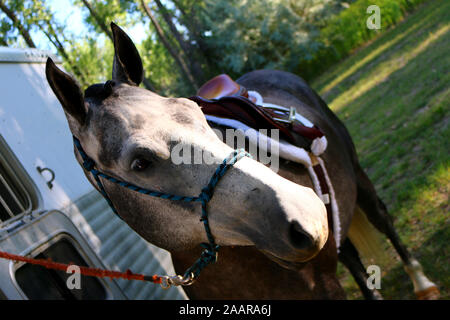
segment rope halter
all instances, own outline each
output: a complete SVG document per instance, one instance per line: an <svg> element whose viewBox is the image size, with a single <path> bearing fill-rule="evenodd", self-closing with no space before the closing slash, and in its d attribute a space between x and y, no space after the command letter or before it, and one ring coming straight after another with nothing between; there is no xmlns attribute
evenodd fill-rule
<svg viewBox="0 0 450 320"><path fill-rule="evenodd" d="M186 271L183 276L179 275L173 276L163 276L162 288L168 288L173 285L177 286L180 285L186 286L192 284L206 266L217 261L219 247L216 243L211 231L209 224L207 209L207 205L213 196L215 188L219 181L226 173L237 161L246 156L252 158L252 156L243 149L234 150L218 167L210 179L209 183L202 189L200 194L196 197L179 196L148 189L142 188L131 183L117 179L96 169L96 165L93 159L88 156L83 149L79 140L73 136L74 143L83 161L83 165L84 169L92 174L101 193L115 214L122 220L108 195L100 179L102 178L134 191L151 196L169 200L189 202L201 202L201 216L200 221L203 222L207 238L210 243L202 243L201 246L205 249L198 260L189 268Z"/></svg>

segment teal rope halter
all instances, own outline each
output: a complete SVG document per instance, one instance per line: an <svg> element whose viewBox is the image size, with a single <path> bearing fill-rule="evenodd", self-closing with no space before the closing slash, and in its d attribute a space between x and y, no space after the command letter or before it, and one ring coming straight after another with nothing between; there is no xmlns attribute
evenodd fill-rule
<svg viewBox="0 0 450 320"><path fill-rule="evenodd" d="M83 161L83 168L92 174L98 186L101 193L115 214L122 219L115 208L102 183L100 177L124 187L140 193L159 198L177 201L192 202L200 202L202 211L200 221L203 222L205 230L209 243L202 243L201 246L205 249L198 260L186 271L183 277L167 277L167 286L173 285L190 285L199 275L203 268L212 263L216 262L219 248L215 241L210 228L207 211L207 205L213 196L216 185L229 169L239 160L245 156L252 158L252 156L243 149L235 150L227 157L223 161L218 167L212 176L208 184L202 189L200 194L196 197L179 196L143 188L127 182L119 180L96 169L95 163L84 151L79 140L73 136L74 143Z"/></svg>

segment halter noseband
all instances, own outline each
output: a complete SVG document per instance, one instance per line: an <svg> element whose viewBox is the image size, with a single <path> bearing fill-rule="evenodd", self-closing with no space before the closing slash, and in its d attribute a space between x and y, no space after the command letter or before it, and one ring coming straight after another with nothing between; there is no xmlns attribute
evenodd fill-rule
<svg viewBox="0 0 450 320"><path fill-rule="evenodd" d="M172 285L191 285L199 275L203 268L209 264L216 262L218 253L219 245L216 244L209 225L207 210L207 204L211 199L214 193L214 189L219 181L231 167L239 160L245 156L252 158L252 156L243 149L235 150L227 157L223 161L218 167L212 176L207 186L202 189L200 194L196 197L179 196L143 188L127 182L119 180L96 169L94 160L89 157L84 151L79 140L73 136L74 143L83 161L83 165L84 169L92 174L98 186L99 190L115 214L122 219L115 208L102 183L100 177L124 187L140 193L155 197L171 200L189 202L200 202L202 210L200 221L203 222L205 230L209 243L202 243L201 246L205 248L199 259L187 270L183 276L165 277L166 282L164 287L169 287Z"/></svg>

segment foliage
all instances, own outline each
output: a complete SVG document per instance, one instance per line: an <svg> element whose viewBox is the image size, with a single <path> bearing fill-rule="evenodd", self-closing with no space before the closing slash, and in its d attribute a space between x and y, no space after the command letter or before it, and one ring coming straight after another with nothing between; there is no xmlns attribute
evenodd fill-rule
<svg viewBox="0 0 450 320"><path fill-rule="evenodd" d="M314 45L309 46L309 49L313 48L312 55L304 57L300 56L302 61L299 64L299 68L294 68L293 72L300 74L306 79L310 79L315 77L329 68L336 63L347 56L354 50L375 37L379 35L401 20L407 12L424 0L358 0L349 6L349 8L330 18L326 26L322 28L318 37L313 39ZM376 5L380 8L381 20L381 30L367 29L366 21L369 16L365 10L371 5Z"/></svg>
<svg viewBox="0 0 450 320"><path fill-rule="evenodd" d="M228 73L235 77L251 70L265 68L292 70L298 67L300 61L299 57L308 57L311 50L310 46L316 45L312 40L318 33L323 20L332 15L341 8L340 1L321 0L297 2L290 0L264 1L252 0L215 1L206 0L207 10L204 19L205 30L211 35L205 39L212 55L218 72Z"/></svg>
<svg viewBox="0 0 450 320"><path fill-rule="evenodd" d="M2 6L2 11L4 11L3 7L6 7L10 11L0 16L0 28L1 32L0 37L2 43L8 45L13 45L21 34L17 31L21 29L28 31L32 28L34 23L40 19L38 17L43 13L41 1L36 1L36 3L24 0L10 0L6 1L2 0L0 3ZM44 11L43 19L47 18L46 12Z"/></svg>
<svg viewBox="0 0 450 320"><path fill-rule="evenodd" d="M90 34L83 36L75 36L67 32L67 27L56 20L49 4L42 0L2 0L16 15L19 22L14 24L6 15L0 15L0 44L11 45L26 36L25 32L18 32L21 23L23 31L44 33L64 61L65 68L74 73L85 86L92 80L107 79L110 75L110 68L104 65L104 61L110 61L105 54L111 54L109 22L114 21L126 30L142 23L147 27L146 37L140 45L148 82L161 94L176 95L190 95L195 93L195 88L208 79L220 73L226 73L235 78L254 69L270 68L291 71L307 79L312 79L393 24L401 20L405 12L424 0L358 0L354 1L332 0L231 0L227 1L201 0L134 1L126 0L71 0L83 11L85 23L89 26ZM366 8L371 4L379 5L382 12L382 30L376 31L367 29L365 22L367 18ZM147 13L143 8L144 4L150 9ZM150 21L149 12L155 21ZM31 39L26 44L33 46Z"/></svg>
<svg viewBox="0 0 450 320"><path fill-rule="evenodd" d="M84 76L84 80L81 84L85 87L91 84L103 82L111 78L113 56L114 52L112 43L108 39L105 41L100 41L96 38L95 38L89 36L84 39L81 39L71 44L67 51L69 52L70 58L76 65L83 66ZM64 64L65 68L71 71L70 65Z"/></svg>
<svg viewBox="0 0 450 320"><path fill-rule="evenodd" d="M97 33L102 34L104 31L98 22L101 21L109 28L109 23L112 21L124 27L133 25L137 22L137 18L135 14L133 14L136 9L136 7L132 1L120 0L110 0L90 1L74 0L75 4L84 9L87 9L86 4L92 7L92 11L86 10L85 21L90 28Z"/></svg>
<svg viewBox="0 0 450 320"><path fill-rule="evenodd" d="M152 37L148 37L138 48L141 53L146 53L142 57L145 72L147 77L154 79L159 93L168 96L183 95L182 93L187 91L187 88L179 87L185 85L182 77L174 65L174 61L166 52L166 50L162 44Z"/></svg>

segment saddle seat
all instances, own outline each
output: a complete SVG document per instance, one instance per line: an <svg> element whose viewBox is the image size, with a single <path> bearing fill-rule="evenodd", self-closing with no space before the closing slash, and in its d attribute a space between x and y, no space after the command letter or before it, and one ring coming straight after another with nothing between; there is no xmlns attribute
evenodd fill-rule
<svg viewBox="0 0 450 320"><path fill-rule="evenodd" d="M198 89L197 95L206 99L219 99L226 96L243 96L248 98L248 93L246 89L234 81L226 74L222 74L215 77L203 84L199 90Z"/></svg>

